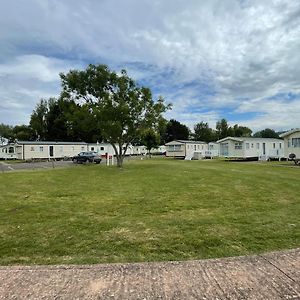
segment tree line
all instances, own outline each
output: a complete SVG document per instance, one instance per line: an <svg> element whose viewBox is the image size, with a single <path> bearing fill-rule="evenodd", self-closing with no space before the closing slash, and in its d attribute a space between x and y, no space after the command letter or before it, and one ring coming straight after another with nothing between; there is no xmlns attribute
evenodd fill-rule
<svg viewBox="0 0 300 300"><path fill-rule="evenodd" d="M114 148L118 166L122 166L124 156L129 144L145 144L148 150L160 144L164 144L175 139L191 139L209 142L218 140L228 136L251 136L251 129L237 124L231 127L225 119L218 121L215 129L209 128L208 123L202 122L195 124L193 132L185 125L174 119L166 120L162 114L171 108L171 104L166 104L161 96L154 100L150 89L139 85L127 75L125 69L118 73L110 70L107 65L90 65L84 70L70 70L67 74L60 73L62 89L58 98L41 99L31 114L29 124L13 126L5 124L0 124L0 139L6 138L10 141L19 140L60 141L109 142ZM253 134L258 137L278 137L277 133L269 129Z"/></svg>
<svg viewBox="0 0 300 300"><path fill-rule="evenodd" d="M51 98L47 100L42 99L31 114L29 125L20 125L12 126L4 124L0 124L0 137L5 138L11 141L19 140L62 141L71 141L75 142L82 141L91 143L102 142L103 138L101 134L100 124L90 111L87 105L79 105L72 101L67 101L60 99ZM252 135L252 131L250 128L236 124L230 127L226 119L222 119L216 123L216 129L210 128L208 123L202 121L194 125L193 132L184 124L174 119L168 120L161 118L158 125L158 131L147 129L140 138L135 139L134 144L139 145L150 143L154 145L164 144L173 140L196 140L208 142L213 142L228 136L237 137L279 138L279 134L272 129L267 128L257 132Z"/></svg>

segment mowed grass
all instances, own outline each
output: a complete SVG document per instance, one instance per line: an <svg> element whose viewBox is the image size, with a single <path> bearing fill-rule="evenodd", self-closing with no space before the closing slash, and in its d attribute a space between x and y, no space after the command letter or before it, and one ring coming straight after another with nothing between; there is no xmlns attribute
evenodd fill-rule
<svg viewBox="0 0 300 300"><path fill-rule="evenodd" d="M238 163L222 161L184 161L164 159L150 159L126 162L123 169L101 165L84 165L63 169L27 171L0 174L0 265L27 264L75 264L200 259L207 258L242 255L296 247L300 247L300 168L283 166L277 163Z"/></svg>

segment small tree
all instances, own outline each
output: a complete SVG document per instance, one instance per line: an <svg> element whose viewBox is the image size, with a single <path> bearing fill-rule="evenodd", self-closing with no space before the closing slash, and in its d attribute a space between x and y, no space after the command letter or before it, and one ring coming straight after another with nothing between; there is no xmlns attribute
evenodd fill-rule
<svg viewBox="0 0 300 300"><path fill-rule="evenodd" d="M151 149L153 149L158 148L160 140L160 136L152 129L148 129L143 133L142 138L143 144L145 145L149 155L151 158L151 152L150 154Z"/></svg>
<svg viewBox="0 0 300 300"><path fill-rule="evenodd" d="M125 70L118 74L112 71L106 65L89 65L85 71L72 70L66 74L60 74L62 80L63 92L63 96L89 105L90 111L99 123L104 140L110 143L114 149L117 160L117 166L121 167L129 144L140 138L146 128L156 128L163 112L170 108L170 105L165 105L163 97L161 97L155 102L152 98L152 92L147 88L138 86L127 74Z"/></svg>

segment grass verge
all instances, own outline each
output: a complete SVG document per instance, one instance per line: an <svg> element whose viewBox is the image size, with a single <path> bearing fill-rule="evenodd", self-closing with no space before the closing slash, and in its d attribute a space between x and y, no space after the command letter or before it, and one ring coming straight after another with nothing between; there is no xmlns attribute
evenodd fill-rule
<svg viewBox="0 0 300 300"><path fill-rule="evenodd" d="M290 168L280 164L240 163L221 161L183 161L163 159L148 159L127 162L122 169L100 165L85 165L74 168L16 172L0 174L0 265L25 264L74 264L197 259L251 254L300 246L300 198L299 194L300 178L300 168Z"/></svg>

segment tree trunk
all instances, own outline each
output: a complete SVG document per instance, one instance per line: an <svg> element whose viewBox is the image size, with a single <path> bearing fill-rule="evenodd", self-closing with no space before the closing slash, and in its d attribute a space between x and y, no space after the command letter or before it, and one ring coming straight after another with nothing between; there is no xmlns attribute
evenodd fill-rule
<svg viewBox="0 0 300 300"><path fill-rule="evenodd" d="M117 162L117 167L121 168L123 165L124 158L128 147L129 143L126 144L124 151L122 151L123 149L123 144L121 143L118 144L118 149L114 143L111 143L111 144L113 147L115 151Z"/></svg>
<svg viewBox="0 0 300 300"><path fill-rule="evenodd" d="M123 161L124 157L122 155L118 155L120 156L117 156L117 167L121 168L123 165Z"/></svg>

